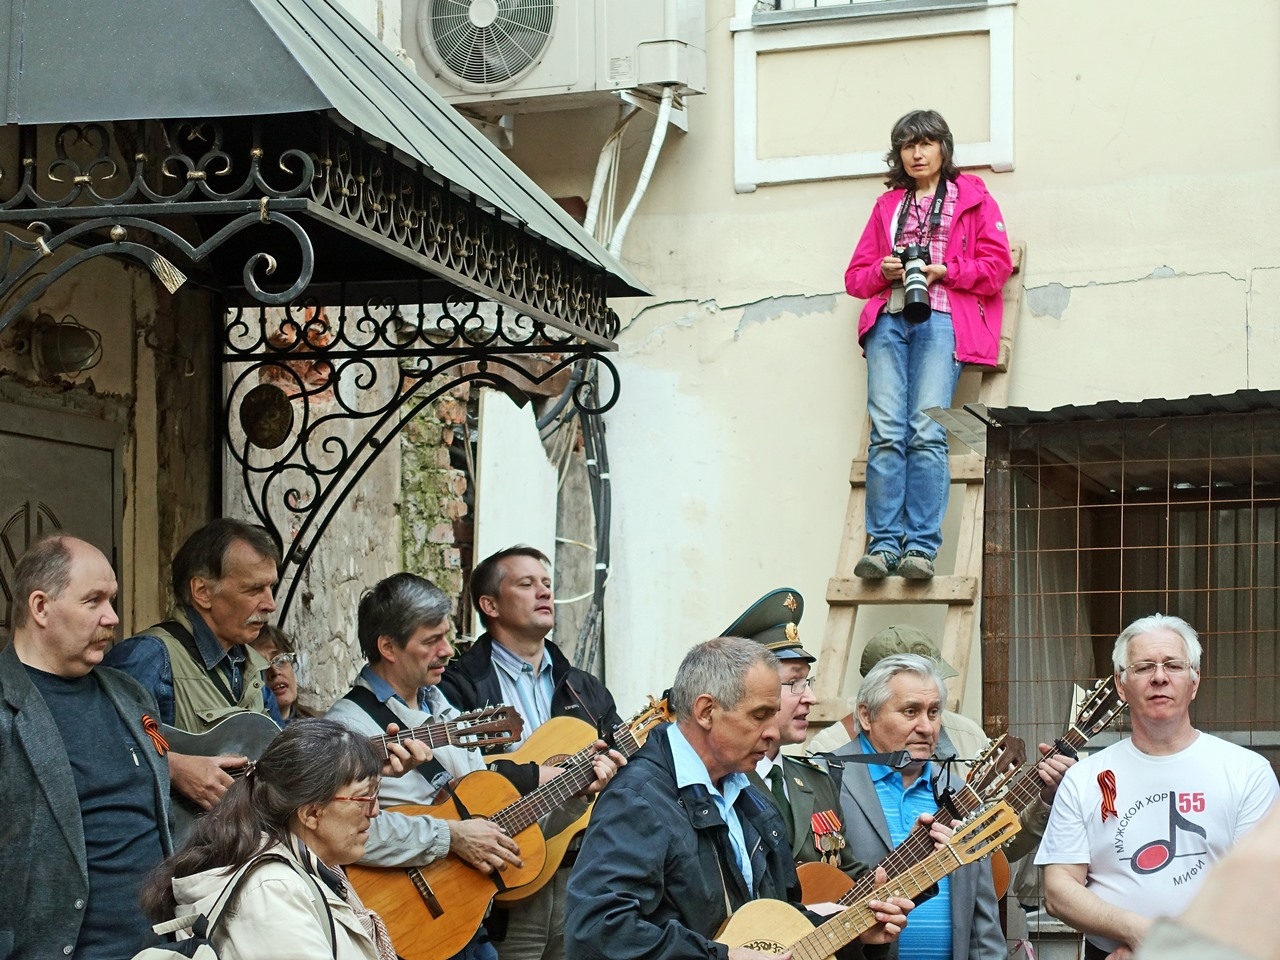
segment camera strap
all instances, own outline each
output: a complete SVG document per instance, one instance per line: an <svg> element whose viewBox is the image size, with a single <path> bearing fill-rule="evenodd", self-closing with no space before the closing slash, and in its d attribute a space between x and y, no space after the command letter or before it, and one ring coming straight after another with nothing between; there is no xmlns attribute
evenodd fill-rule
<svg viewBox="0 0 1280 960"><path fill-rule="evenodd" d="M945 202L948 182L945 176L940 175L938 185L933 198L928 219L929 229L924 241L926 244L941 225L943 207ZM908 187L905 191L895 231L894 246L900 247L908 213L912 205L914 190Z"/></svg>

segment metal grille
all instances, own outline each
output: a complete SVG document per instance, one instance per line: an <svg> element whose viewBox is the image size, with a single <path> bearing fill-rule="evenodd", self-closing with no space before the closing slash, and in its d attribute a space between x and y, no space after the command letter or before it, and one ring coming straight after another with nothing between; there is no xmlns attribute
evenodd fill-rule
<svg viewBox="0 0 1280 960"><path fill-rule="evenodd" d="M1011 551L995 565L1007 572L1003 590L993 577L985 601L1003 659L983 694L986 714L1006 717L1014 733L1043 740L1057 735L1068 719L1070 686L1109 672L1113 638L1132 620L1155 611L1181 616L1200 632L1205 650L1202 685L1192 715L1197 727L1259 749L1276 764L1280 751L1280 413L1035 425L1008 431L1008 502L987 504L1007 520Z"/></svg>

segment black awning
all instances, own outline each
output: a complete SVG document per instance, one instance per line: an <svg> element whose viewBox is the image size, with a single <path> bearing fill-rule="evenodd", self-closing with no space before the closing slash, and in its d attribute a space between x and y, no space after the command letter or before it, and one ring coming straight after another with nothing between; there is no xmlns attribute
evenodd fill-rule
<svg viewBox="0 0 1280 960"><path fill-rule="evenodd" d="M200 162L199 155L172 143L179 125L217 118L249 151L280 135L274 126L315 132L317 119L352 136L345 153L359 152L365 168L390 182L392 164L401 195L409 188L464 205L477 233L497 241L490 258L515 250L512 234L538 241L537 263L578 290L586 283L603 297L646 293L640 283L538 187L334 0L135 0L113 4L71 0L0 0L8 28L8 42L0 47L0 94L6 123L30 130L133 123L129 142L153 138L157 122L170 149ZM522 308L521 292L453 267L441 276L423 250L395 250L404 233L320 201L315 189L290 193L289 199L309 201L307 211L270 197L262 212L310 218L324 227L308 227L316 242L333 246L317 250L317 281L403 284L432 273L436 281ZM86 220L92 207L99 215L144 213L139 205L98 203L86 190L71 201L46 204L0 192L0 219L16 224L23 219L57 223ZM200 207L166 209L167 223L203 218L210 231L244 214L244 204L263 198L253 189L217 211L209 207L226 195L202 189L184 199ZM42 166L34 151L50 152L47 135L28 137L20 156L0 156L0 166ZM333 137L325 134L279 146L304 152L324 164L332 162ZM565 329L579 325L546 303L532 312ZM217 272L227 290L239 288L241 262ZM530 262L527 249L489 275L521 269ZM262 164L265 174L278 159L268 152ZM122 143L110 147L128 164ZM13 184L20 170L9 169L6 184ZM230 158L245 170L247 154ZM150 175L155 176L158 156L152 155ZM252 119L258 132L242 132ZM424 183L406 185L405 174ZM387 202L385 194L365 206ZM345 277L345 264L359 269Z"/></svg>

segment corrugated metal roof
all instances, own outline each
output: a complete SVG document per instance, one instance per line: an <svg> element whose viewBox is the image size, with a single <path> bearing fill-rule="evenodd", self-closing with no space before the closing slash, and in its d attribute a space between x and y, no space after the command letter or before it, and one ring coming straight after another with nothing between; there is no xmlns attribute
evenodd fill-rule
<svg viewBox="0 0 1280 960"><path fill-rule="evenodd" d="M335 0L126 0L112 3L81 0L0 0L0 12L10 29L0 44L0 95L5 123L56 124L100 121L270 115L331 110L368 135L387 144L562 249L600 267L612 277L610 296L648 292L624 267L452 107L446 103Z"/></svg>
<svg viewBox="0 0 1280 960"><path fill-rule="evenodd" d="M1088 405L1065 405L1046 410L1037 411L1022 407L990 408L983 411L973 410L994 426L1020 426L1038 424L1204 416L1219 414L1236 414L1280 410L1280 390L1262 390L1246 389L1223 395L1196 395L1174 400L1160 398L1137 401L1104 401Z"/></svg>

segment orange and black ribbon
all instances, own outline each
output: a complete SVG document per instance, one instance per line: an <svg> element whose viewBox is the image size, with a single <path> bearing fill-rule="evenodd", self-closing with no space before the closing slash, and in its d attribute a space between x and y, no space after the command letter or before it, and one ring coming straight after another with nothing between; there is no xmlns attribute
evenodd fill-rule
<svg viewBox="0 0 1280 960"><path fill-rule="evenodd" d="M1114 816L1118 818L1118 813L1115 806L1117 796L1116 781L1114 772L1108 769L1098 774L1097 781L1102 794L1101 807L1101 817L1104 824L1108 816Z"/></svg>
<svg viewBox="0 0 1280 960"><path fill-rule="evenodd" d="M143 714L142 723L144 731L153 744L159 756L164 757L169 750L169 743L162 733L156 720L150 714Z"/></svg>

